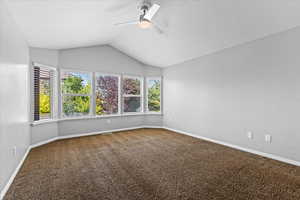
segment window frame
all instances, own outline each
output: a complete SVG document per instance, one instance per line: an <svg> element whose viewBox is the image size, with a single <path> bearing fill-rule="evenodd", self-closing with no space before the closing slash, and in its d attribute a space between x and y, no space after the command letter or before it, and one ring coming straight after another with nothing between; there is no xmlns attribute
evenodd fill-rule
<svg viewBox="0 0 300 200"><path fill-rule="evenodd" d="M121 78L121 83L122 81L121 88L122 102L122 106L121 110L122 110L121 114L124 115L134 115L146 113L144 111L144 76L132 75L123 74ZM135 79L139 79L140 81L140 95L132 95L124 94L123 87L123 80L124 78ZM124 101L125 97L139 97L141 100L140 105L141 103L141 111L139 112L124 112Z"/></svg>
<svg viewBox="0 0 300 200"><path fill-rule="evenodd" d="M76 68L64 68L54 67L36 62L31 61L31 75L32 75L31 82L32 93L31 91L32 99L31 98L32 105L32 109L31 113L33 126L46 123L50 123L60 121L82 119L92 119L103 118L118 117L134 115L161 115L163 112L163 104L162 106L163 98L162 90L163 88L163 76L151 76L135 74L115 73L99 71L93 71L83 70ZM48 69L53 70L53 78L51 82L51 95L51 118L34 121L34 67L42 67ZM118 113L113 114L97 115L96 112L96 75L107 76L117 76L119 81L118 86ZM89 75L91 83L91 89L90 94L63 94L62 89L62 84L61 75L65 72L84 73ZM86 96L90 97L90 102L89 113L85 115L79 116L68 116L64 115L63 110L63 96ZM156 79L160 80L160 112L149 111L148 106L148 81L152 79ZM129 95L123 94L123 83L125 78L139 79L140 83L140 95ZM141 108L140 112L124 112L124 103L125 97L140 97L140 102Z"/></svg>
<svg viewBox="0 0 300 200"><path fill-rule="evenodd" d="M121 98L122 92L122 83L121 85L122 79L122 75L118 74L110 73L101 72L97 71L98 72L94 72L93 78L94 76L93 92L94 98L93 96L94 102L93 115L98 118L104 117L115 116L120 116L122 113L122 96ZM96 97L97 99L96 93L97 81L96 83L97 74L100 74L102 76L113 76L118 77L118 113L114 114L110 114L98 115L96 112Z"/></svg>
<svg viewBox="0 0 300 200"><path fill-rule="evenodd" d="M156 114L160 115L162 112L162 77L160 76L147 76L146 79L145 87L146 91L146 95L145 99L146 97L145 104L146 102L145 108L146 106L146 112L144 113L151 114ZM151 80L159 80L160 82L160 110L157 112L153 111L149 111L148 102L149 101L148 98L148 81Z"/></svg>
<svg viewBox="0 0 300 200"><path fill-rule="evenodd" d="M57 108L57 102L58 98L57 93L57 86L58 88L57 81L58 81L57 76L58 72L57 68L47 65L36 62L32 62L31 64L31 68L32 72L31 71L32 76L31 81L32 81L31 85L32 91L31 93L32 97L31 103L32 101L32 107L31 105L32 110L31 112L32 122L37 124L51 121L55 121L57 118L58 109ZM50 117L46 119L42 119L36 120L34 118L35 105L34 88L34 69L35 67L39 67L39 68L48 70L53 72L53 74L50 78L49 87L50 85Z"/></svg>
<svg viewBox="0 0 300 200"><path fill-rule="evenodd" d="M63 68L65 69L60 69L59 76L59 80L58 78L59 83L59 87L60 93L59 91L60 109L60 119L77 119L84 118L89 117L87 118L94 116L94 72L86 71L75 69L67 69ZM68 93L64 94L62 90L62 74L65 72L73 72L89 74L91 79L90 78L91 84L91 89L90 94L70 94ZM86 97L90 97L90 103L89 112L87 115L79 116L75 116L67 117L69 116L64 116L63 107L63 97L66 97L64 96L79 97L83 96Z"/></svg>

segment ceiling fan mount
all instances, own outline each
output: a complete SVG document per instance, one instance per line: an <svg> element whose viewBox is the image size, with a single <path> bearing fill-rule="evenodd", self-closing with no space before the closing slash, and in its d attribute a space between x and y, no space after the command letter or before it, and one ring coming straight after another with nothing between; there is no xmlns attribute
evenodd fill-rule
<svg viewBox="0 0 300 200"><path fill-rule="evenodd" d="M145 29L149 28L153 26L159 33L163 33L163 32L153 21L153 17L156 15L160 8L160 5L156 4L153 4L151 0L143 0L138 6L138 8L141 12L140 16L138 21L132 21L121 23L115 24L116 26L125 25L135 24L139 25L140 28Z"/></svg>
<svg viewBox="0 0 300 200"><path fill-rule="evenodd" d="M139 18L139 26L144 29L148 28L152 25L151 21L145 18L146 14L151 6L151 3L148 1L143 1L139 9L141 10L141 14Z"/></svg>
<svg viewBox="0 0 300 200"><path fill-rule="evenodd" d="M138 9L142 10L144 13L144 11L148 11L149 9L150 7L151 9L152 3L152 2L148 0L143 0L145 1L141 1L140 6L139 4Z"/></svg>

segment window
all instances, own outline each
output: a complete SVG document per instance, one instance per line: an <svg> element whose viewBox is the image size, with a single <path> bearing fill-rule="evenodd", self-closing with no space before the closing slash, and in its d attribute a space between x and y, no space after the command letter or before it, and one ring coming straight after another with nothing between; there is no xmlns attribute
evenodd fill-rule
<svg viewBox="0 0 300 200"><path fill-rule="evenodd" d="M83 72L66 71L62 71L61 76L61 82L62 104L62 117L78 117L82 116L89 115L91 111L92 89L91 85L92 85L91 73Z"/></svg>
<svg viewBox="0 0 300 200"><path fill-rule="evenodd" d="M157 113L161 112L161 78L147 78L147 112L157 112Z"/></svg>
<svg viewBox="0 0 300 200"><path fill-rule="evenodd" d="M34 69L34 116L34 121L52 119L56 119L58 114L58 100L57 93L58 83L60 83L59 114L60 118L72 118L88 116L104 116L128 114L151 113L161 113L161 77L147 77L147 78L136 76L106 74L95 72L86 72L70 70L62 70L58 81L56 77L57 72L55 68L33 63ZM144 97L144 89L146 89L145 95Z"/></svg>
<svg viewBox="0 0 300 200"><path fill-rule="evenodd" d="M98 73L96 73L95 80L96 88L95 86L96 104L96 115L104 115L119 114L119 106L120 102L119 98L120 84L120 76L112 75L105 75Z"/></svg>
<svg viewBox="0 0 300 200"><path fill-rule="evenodd" d="M54 85L55 69L54 69L34 63L34 68L33 66L34 72L33 86L34 96L34 121L45 120L54 118L53 117L54 110L53 107Z"/></svg>
<svg viewBox="0 0 300 200"><path fill-rule="evenodd" d="M143 89L142 91L143 86L143 82L141 77L135 77L125 76L124 75L122 85L123 83L123 112L126 113L130 113L143 112L143 98L142 100L143 94Z"/></svg>

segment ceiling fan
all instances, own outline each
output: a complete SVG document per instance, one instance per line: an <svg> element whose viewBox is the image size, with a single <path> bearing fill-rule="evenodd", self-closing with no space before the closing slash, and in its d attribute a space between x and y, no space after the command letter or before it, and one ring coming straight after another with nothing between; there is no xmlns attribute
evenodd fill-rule
<svg viewBox="0 0 300 200"><path fill-rule="evenodd" d="M138 25L140 28L145 29L152 27L154 27L158 32L162 34L163 32L161 28L156 24L153 21L153 17L156 15L160 8L160 5L156 4L151 2L151 0L143 0L139 7L138 8L140 9L141 13L139 17L139 20L136 20L125 22L115 24L115 26L134 25Z"/></svg>

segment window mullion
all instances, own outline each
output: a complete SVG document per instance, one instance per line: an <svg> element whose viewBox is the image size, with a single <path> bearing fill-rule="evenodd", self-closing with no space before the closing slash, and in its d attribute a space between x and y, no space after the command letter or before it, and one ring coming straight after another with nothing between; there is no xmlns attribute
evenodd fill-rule
<svg viewBox="0 0 300 200"><path fill-rule="evenodd" d="M142 77L141 79L140 88L141 92L140 90L140 94L141 98L140 96L141 100L141 111L143 114L144 110L144 82L145 80L144 79L146 78Z"/></svg>
<svg viewBox="0 0 300 200"><path fill-rule="evenodd" d="M91 84L92 94L90 98L90 112L92 116L95 116L96 114L96 77L95 77L96 75L94 71L92 74L92 82Z"/></svg>
<svg viewBox="0 0 300 200"><path fill-rule="evenodd" d="M142 97L141 93L140 95L122 95L125 97Z"/></svg>
<svg viewBox="0 0 300 200"><path fill-rule="evenodd" d="M80 97L90 97L93 95L91 94L72 94L68 93L66 94L62 94L62 96L67 96Z"/></svg>
<svg viewBox="0 0 300 200"><path fill-rule="evenodd" d="M123 78L123 77L122 73L119 77L119 82L118 97L118 102L119 100L118 108L118 112L121 116L123 113L123 80L122 82Z"/></svg>
<svg viewBox="0 0 300 200"><path fill-rule="evenodd" d="M62 89L61 78L61 71L62 70L58 69L57 74L57 81L58 85L57 83L58 87L57 89L58 91L57 90L58 98L58 114L59 112L58 116L61 120L63 111L62 106L62 92L61 87Z"/></svg>
<svg viewBox="0 0 300 200"><path fill-rule="evenodd" d="M51 118L52 120L54 117L54 111L55 113L54 104L54 86L55 88L54 83L54 71L50 71L50 106L51 114L50 112Z"/></svg>

